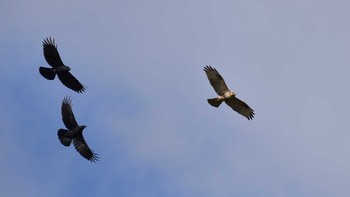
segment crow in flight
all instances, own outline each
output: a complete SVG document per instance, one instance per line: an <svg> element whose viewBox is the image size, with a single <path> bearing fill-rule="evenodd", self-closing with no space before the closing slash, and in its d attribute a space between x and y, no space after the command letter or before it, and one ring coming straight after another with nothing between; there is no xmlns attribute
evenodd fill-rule
<svg viewBox="0 0 350 197"><path fill-rule="evenodd" d="M48 38L44 39L43 44L43 48L44 56L47 62L52 68L40 67L39 70L40 74L44 77L49 80L53 80L57 74L58 77L63 84L67 87L79 93L80 93L84 92L86 88L69 72L71 70L70 67L64 65L57 50L57 46L55 44L55 40L50 38Z"/></svg>
<svg viewBox="0 0 350 197"><path fill-rule="evenodd" d="M76 120L72 111L72 105L71 103L72 101L70 97L65 97L63 100L61 108L62 119L67 129L59 129L58 132L58 137L61 143L65 146L69 147L72 141L73 141L74 146L77 151L86 159L92 162L98 161L99 157L98 154L94 153L88 146L84 139L83 135L82 134L83 131L86 126L84 125L79 126L76 121Z"/></svg>

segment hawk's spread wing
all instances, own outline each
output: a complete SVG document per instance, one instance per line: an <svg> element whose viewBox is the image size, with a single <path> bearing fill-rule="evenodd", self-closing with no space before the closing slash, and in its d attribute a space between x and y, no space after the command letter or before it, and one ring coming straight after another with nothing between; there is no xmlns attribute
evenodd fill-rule
<svg viewBox="0 0 350 197"><path fill-rule="evenodd" d="M61 108L62 119L67 129L72 129L78 126L76 120L72 111L72 105L71 103L72 101L70 97L64 97Z"/></svg>
<svg viewBox="0 0 350 197"><path fill-rule="evenodd" d="M245 117L249 120L253 119L254 115L254 110L250 108L247 104L234 96L231 97L225 101L227 105L229 105L232 109Z"/></svg>
<svg viewBox="0 0 350 197"><path fill-rule="evenodd" d="M53 38L52 40L50 36L49 38L44 39L43 44L43 46L44 56L47 62L51 67L55 68L63 65L63 63L57 50L57 46L56 46Z"/></svg>
<svg viewBox="0 0 350 197"><path fill-rule="evenodd" d="M225 92L230 91L225 83L224 79L222 77L215 68L213 68L210 66L206 66L205 68L204 66L204 71L205 71L208 78L210 82L210 83L218 95L223 95Z"/></svg>
<svg viewBox="0 0 350 197"><path fill-rule="evenodd" d="M92 162L98 161L99 157L98 158L98 154L95 153L89 148L82 135L81 136L73 139L73 142L74 146L76 149L83 157Z"/></svg>
<svg viewBox="0 0 350 197"><path fill-rule="evenodd" d="M61 72L57 74L58 77L63 84L67 87L79 93L80 93L84 92L86 88L68 71L66 72Z"/></svg>

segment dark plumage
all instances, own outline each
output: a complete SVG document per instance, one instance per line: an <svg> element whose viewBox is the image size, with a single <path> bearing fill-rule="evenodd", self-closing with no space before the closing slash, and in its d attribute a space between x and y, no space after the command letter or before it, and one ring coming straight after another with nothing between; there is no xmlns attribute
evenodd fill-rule
<svg viewBox="0 0 350 197"><path fill-rule="evenodd" d="M69 72L70 68L64 65L57 50L57 46L55 44L55 40L50 38L48 38L44 39L43 44L43 48L44 56L47 62L52 68L40 67L39 70L40 74L45 78L49 80L53 80L55 77L57 75L61 82L67 87L79 93L80 93L84 92L86 88Z"/></svg>
<svg viewBox="0 0 350 197"><path fill-rule="evenodd" d="M210 66L206 66L205 68L204 66L204 71L205 71L209 81L212 86L216 92L219 96L220 97L209 99L208 98L208 103L213 106L218 108L223 101L235 111L245 117L249 120L253 119L254 115L254 110L249 107L246 103L237 98L235 93L229 90L223 78L216 69Z"/></svg>
<svg viewBox="0 0 350 197"><path fill-rule="evenodd" d="M86 143L82 134L83 131L86 126L84 125L79 126L76 121L76 120L72 111L72 106L70 97L65 97L63 100L61 108L62 120L67 129L59 129L58 132L58 137L61 143L65 146L70 146L72 140L75 148L83 157L92 162L98 161L99 158L98 155L91 150Z"/></svg>

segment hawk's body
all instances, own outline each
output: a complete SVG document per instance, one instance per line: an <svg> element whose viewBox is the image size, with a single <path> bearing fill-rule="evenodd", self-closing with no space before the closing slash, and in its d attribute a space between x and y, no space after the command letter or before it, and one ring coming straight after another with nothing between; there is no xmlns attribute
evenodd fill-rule
<svg viewBox="0 0 350 197"><path fill-rule="evenodd" d="M71 100L69 97L65 97L63 100L61 108L62 119L67 129L59 129L58 132L58 137L61 143L65 146L70 146L71 142L73 141L74 146L77 151L85 158L93 162L98 161L99 158L98 155L91 150L90 149L85 141L83 135L82 136L83 129L87 126L81 125L83 126L79 126L76 121L71 107Z"/></svg>
<svg viewBox="0 0 350 197"><path fill-rule="evenodd" d="M52 68L50 68L40 67L39 70L40 74L44 77L49 80L53 80L55 77L57 75L61 82L67 87L79 93L81 93L85 91L85 87L69 72L70 68L64 65L57 50L57 46L55 44L54 39L48 38L46 38L43 42L43 46L44 56L47 62Z"/></svg>
<svg viewBox="0 0 350 197"><path fill-rule="evenodd" d="M249 120L251 120L254 116L254 110L249 107L246 103L237 98L235 93L231 91L230 91L221 75L218 73L216 69L211 67L212 66L207 66L203 68L206 73L210 83L216 92L219 96L216 98L208 99L208 103L213 106L215 107L219 107L224 100L226 104L230 106L233 110L244 116Z"/></svg>

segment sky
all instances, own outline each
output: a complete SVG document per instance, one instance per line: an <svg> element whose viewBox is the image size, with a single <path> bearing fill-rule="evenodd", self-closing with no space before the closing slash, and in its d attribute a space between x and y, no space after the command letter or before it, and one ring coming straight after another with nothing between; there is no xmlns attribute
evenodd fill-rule
<svg viewBox="0 0 350 197"><path fill-rule="evenodd" d="M350 94L348 90L350 66L350 11L350 1L342 0L187 0L86 1L2 0L0 4L0 82L1 86L0 135L0 196L118 196L141 197L165 196L169 197L216 196L278 197L311 196L348 196L350 192L350 135L348 117ZM57 130L64 127L60 112L63 96L72 96L73 110L78 123L87 127L84 131L85 140L100 157L99 162L91 163L80 156L73 147L64 147L57 138ZM43 56L42 41L49 36L54 38L63 62L87 89L82 95L63 86L59 80L48 81L39 74L38 66L48 66ZM249 121L224 104L217 109L207 104L207 99L217 96L202 69L208 64L218 70L230 88L255 111L255 118Z"/></svg>

